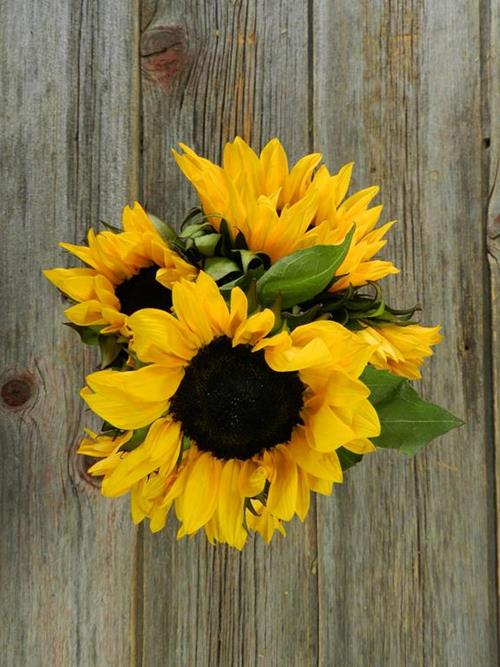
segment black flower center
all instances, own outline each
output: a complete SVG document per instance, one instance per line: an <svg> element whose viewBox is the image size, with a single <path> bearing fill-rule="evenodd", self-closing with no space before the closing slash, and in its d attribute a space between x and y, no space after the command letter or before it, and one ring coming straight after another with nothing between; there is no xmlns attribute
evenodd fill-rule
<svg viewBox="0 0 500 667"><path fill-rule="evenodd" d="M289 441L294 427L301 423L300 412L303 405L304 386L297 372L275 372L267 365L263 351L252 352L250 346L238 345L233 348L230 338L220 337L200 349L187 368L183 379L171 402L170 411L174 418L182 423L184 433L195 442L200 449L211 452L217 458L246 460L264 450Z"/></svg>
<svg viewBox="0 0 500 667"><path fill-rule="evenodd" d="M159 266L153 265L142 269L138 273L122 283L115 288L115 293L120 302L121 312L130 315L142 308L156 308L169 312L172 304L171 290L165 287L158 282L155 277Z"/></svg>

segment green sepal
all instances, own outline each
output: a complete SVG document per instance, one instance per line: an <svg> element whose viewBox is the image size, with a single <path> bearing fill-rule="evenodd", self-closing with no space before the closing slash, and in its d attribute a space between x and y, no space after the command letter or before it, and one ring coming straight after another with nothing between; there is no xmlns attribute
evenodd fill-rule
<svg viewBox="0 0 500 667"><path fill-rule="evenodd" d="M100 332L102 327L84 326L78 325L71 322L64 322L63 324L69 327L77 332L82 342L88 345L95 346L99 344Z"/></svg>
<svg viewBox="0 0 500 667"><path fill-rule="evenodd" d="M100 335L98 338L98 343L101 355L100 368L104 369L112 365L119 355L122 349L123 349L117 340L115 336L111 335Z"/></svg>
<svg viewBox="0 0 500 667"><path fill-rule="evenodd" d="M261 266L268 268L269 264L267 263L268 259L266 254L258 253L244 249L236 249L231 251L231 256L241 267L241 271L245 274L252 270L259 268Z"/></svg>
<svg viewBox="0 0 500 667"><path fill-rule="evenodd" d="M282 297L280 293L272 305L270 309L273 313L275 320L274 325L270 332L269 332L268 336L273 336L278 333L283 329L284 319L282 313Z"/></svg>
<svg viewBox="0 0 500 667"><path fill-rule="evenodd" d="M182 230L178 236L181 239L197 239L205 235L214 233L214 230L211 224L207 222L198 223L189 225L182 229Z"/></svg>
<svg viewBox="0 0 500 667"><path fill-rule="evenodd" d="M119 451L131 452L143 443L149 431L151 425L147 425L147 426L134 430L132 437L125 443L120 447Z"/></svg>
<svg viewBox="0 0 500 667"><path fill-rule="evenodd" d="M406 380L394 375L387 371L367 367L361 376L361 380L367 385L371 392L369 399L377 411L381 425L381 435L371 439L376 447L396 449L408 455L413 455L435 438L440 436L455 428L460 427L464 422L443 408L422 399Z"/></svg>
<svg viewBox="0 0 500 667"><path fill-rule="evenodd" d="M257 288L260 301L265 306L271 305L281 292L283 300L283 308L288 308L311 299L325 290L334 280L335 272L341 264L345 257L350 246L354 229L352 229L340 245L319 245L309 248L299 250L277 261L258 281Z"/></svg>
<svg viewBox="0 0 500 667"><path fill-rule="evenodd" d="M177 237L177 232L171 227L155 215L148 213L147 215L155 227L161 237L168 243L175 240Z"/></svg>
<svg viewBox="0 0 500 667"><path fill-rule="evenodd" d="M223 256L228 256L233 246L233 241L231 231L229 225L225 219L221 219L219 227L219 233L221 237L219 244L219 253Z"/></svg>
<svg viewBox="0 0 500 667"><path fill-rule="evenodd" d="M361 461L363 457L363 455L355 453L343 447L339 447L336 451L338 457L343 471L344 471L352 467Z"/></svg>
<svg viewBox="0 0 500 667"><path fill-rule="evenodd" d="M216 248L220 241L220 235L216 233L212 232L198 237L194 240L194 244L196 248L200 254L206 257L213 257L216 253Z"/></svg>
<svg viewBox="0 0 500 667"><path fill-rule="evenodd" d="M204 270L216 281L229 281L235 278L240 272L238 265L232 260L225 257L208 257L204 264Z"/></svg>
<svg viewBox="0 0 500 667"><path fill-rule="evenodd" d="M123 229L117 227L103 220L99 220L99 222L106 230L111 232L115 234L123 232Z"/></svg>
<svg viewBox="0 0 500 667"><path fill-rule="evenodd" d="M237 250L248 250L248 246L245 237L241 231L238 231L234 241L234 249Z"/></svg>
<svg viewBox="0 0 500 667"><path fill-rule="evenodd" d="M284 318L290 331L301 325L309 323L316 319L316 315L320 312L322 308L322 304L316 304L304 312L299 309L297 313L292 310L292 312L284 312L283 315Z"/></svg>
<svg viewBox="0 0 500 667"><path fill-rule="evenodd" d="M204 213L200 207L192 207L187 214L181 223L180 228L182 234L182 230L189 224L203 223L206 219Z"/></svg>
<svg viewBox="0 0 500 667"><path fill-rule="evenodd" d="M251 270L235 279L220 286L220 290L225 299L229 301L231 290L235 287L240 287L243 291L247 293L247 298L250 290L255 290L255 286L257 281L264 272L264 267L259 267ZM250 304L249 307L249 313L256 309L256 303L250 311Z"/></svg>

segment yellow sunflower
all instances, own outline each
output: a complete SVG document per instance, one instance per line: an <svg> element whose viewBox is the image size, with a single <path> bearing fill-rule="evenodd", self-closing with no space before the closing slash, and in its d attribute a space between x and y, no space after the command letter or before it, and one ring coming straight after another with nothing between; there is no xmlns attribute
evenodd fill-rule
<svg viewBox="0 0 500 667"><path fill-rule="evenodd" d="M342 471L336 450L341 446L363 454L375 449L369 439L380 434L378 415L368 400L369 389L358 379L374 349L336 322L318 321L270 336L276 320L269 308L249 315L247 297L238 287L232 290L228 308L212 278L202 272L193 283L183 279L172 286L174 314L146 308L131 315L127 323L132 333L131 346L140 361L148 365L132 371L105 370L89 375L82 396L93 411L119 429L130 431L152 424L143 443L129 453L112 450L95 474L104 474L103 495L118 496L131 489L133 519L138 521L149 515L153 531L161 528L172 505L181 524L178 536L191 535L203 527L209 539L242 548L251 529L260 533L267 540L296 514L303 520L308 511L310 491L329 494L333 483L342 481Z"/></svg>
<svg viewBox="0 0 500 667"><path fill-rule="evenodd" d="M87 268L59 268L43 271L44 275L62 292L76 303L65 311L67 319L80 326L103 326L102 333L120 332L127 336L126 318L141 307L153 307L168 311L171 306L171 285L181 277L190 278L196 276L196 270L166 245L152 222L137 201L132 208L125 206L123 213L123 232L117 233L106 231L95 234L93 230L88 231L88 245L83 246L65 243L59 245L86 263Z"/></svg>
<svg viewBox="0 0 500 667"><path fill-rule="evenodd" d="M358 339L376 347L370 362L375 368L389 370L393 374L413 380L421 378L420 368L425 358L433 354L432 346L437 344L441 341L440 326L428 327L414 324L405 326L391 325L385 325L381 327L367 326L361 330L356 332Z"/></svg>
<svg viewBox="0 0 500 667"><path fill-rule="evenodd" d="M184 144L180 144L183 154L173 151L177 164L196 189L204 212L217 230L222 216L235 232L242 232L250 250L265 252L273 262L298 249L318 244L341 244L353 224L355 228L351 248L336 274L341 277L331 288L335 292L350 285L359 286L399 271L391 262L373 259L374 255L387 243L383 238L394 222L375 228L383 207L369 205L378 192L379 187L369 187L345 198L349 187L353 163L343 166L337 174L331 175L325 165L314 171L323 157L318 152L304 156L289 170L287 155L278 139L272 139L258 155L238 136L232 143L225 144L222 167L198 155Z"/></svg>

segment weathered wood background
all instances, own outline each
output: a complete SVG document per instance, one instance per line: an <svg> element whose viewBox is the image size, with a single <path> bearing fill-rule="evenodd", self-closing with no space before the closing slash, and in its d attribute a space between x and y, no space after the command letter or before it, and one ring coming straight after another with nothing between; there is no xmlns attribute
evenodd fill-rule
<svg viewBox="0 0 500 667"><path fill-rule="evenodd" d="M144 666L190 666L491 667L497 664L498 453L495 449L495 382L500 376L492 353L498 324L500 198L494 186L499 157L498 29L500 10L497 0L157 0L38 0L0 1L1 167L1 401L1 667ZM105 501L74 450L87 419L77 393L95 360L62 324L62 302L39 270L67 262L56 242L82 240L88 226L101 219L118 222L123 203L137 197L152 211L172 222L195 199L170 157L170 148L181 139L215 160L234 134L244 135L256 148L277 134L294 159L311 149L321 150L330 168L356 159L355 186L380 183L387 218L399 218L386 254L406 271L388 282L392 298L400 303L423 302L427 323L443 323L445 341L426 369L423 392L468 420L464 428L436 442L413 460L380 452L349 473L332 498L319 498L304 525L291 525L288 538L266 548L257 540L242 553L209 546L202 537L176 543L174 521L157 536L131 527L127 500Z"/></svg>

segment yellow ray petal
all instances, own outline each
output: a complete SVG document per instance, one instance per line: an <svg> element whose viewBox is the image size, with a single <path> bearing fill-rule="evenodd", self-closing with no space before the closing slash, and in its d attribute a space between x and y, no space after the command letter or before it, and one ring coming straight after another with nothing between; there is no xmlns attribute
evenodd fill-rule
<svg viewBox="0 0 500 667"><path fill-rule="evenodd" d="M267 503L268 510L276 517L283 520L290 520L293 516L296 510L298 477L296 464L287 454L280 445L269 452L265 452L264 456L264 460L269 460L273 470Z"/></svg>
<svg viewBox="0 0 500 667"><path fill-rule="evenodd" d="M124 207L122 215L122 224L123 228L126 232L145 233L156 233L156 229L145 211L139 203L140 202L135 201L132 207L128 206Z"/></svg>
<svg viewBox="0 0 500 667"><path fill-rule="evenodd" d="M74 305L64 311L65 315L68 319L70 321L81 326L87 326L103 324L105 323L102 314L102 304L96 300L88 300Z"/></svg>
<svg viewBox="0 0 500 667"><path fill-rule="evenodd" d="M323 340L317 338L309 342L303 347L293 347L284 350L278 347L265 349L265 355L266 361L273 370L280 372L286 372L306 369L312 366L320 365L328 362L331 357L330 353Z"/></svg>
<svg viewBox="0 0 500 667"><path fill-rule="evenodd" d="M135 371L129 371L123 372L111 370L100 371L87 376L87 382L90 389L84 388L81 393L82 397L97 414L117 427L123 429L134 429L149 424L161 415L167 407L169 399L176 390L183 376L183 369L168 369L157 366L148 366Z"/></svg>
<svg viewBox="0 0 500 667"><path fill-rule="evenodd" d="M81 268L74 268L72 269L58 269L44 270L43 275L67 296L76 301L80 302L95 299L94 279L96 275L95 269Z"/></svg>
<svg viewBox="0 0 500 667"><path fill-rule="evenodd" d="M316 477L334 482L342 482L343 474L339 459L335 451L326 453L312 449L308 444L303 434L299 432L295 434L287 448L289 454L302 470Z"/></svg>
<svg viewBox="0 0 500 667"><path fill-rule="evenodd" d="M240 344L248 344L253 345L269 333L274 325L275 319L273 312L268 308L258 313L252 315L237 328L233 337L233 347Z"/></svg>
<svg viewBox="0 0 500 667"><path fill-rule="evenodd" d="M243 527L243 499L240 493L239 481L240 477L241 462L233 459L224 462L220 479L218 507L217 512L222 536L224 541L230 545L235 547L241 549L245 543L247 534Z"/></svg>
<svg viewBox="0 0 500 667"><path fill-rule="evenodd" d="M186 534L192 534L208 522L216 510L222 467L221 461L213 457L210 453L203 452L190 467L186 480L183 494L182 515L183 529Z"/></svg>
<svg viewBox="0 0 500 667"><path fill-rule="evenodd" d="M143 444L148 453L148 457L162 467L163 476L169 474L174 467L178 459L180 451L182 436L180 423L173 421L169 418L157 420L150 428Z"/></svg>
<svg viewBox="0 0 500 667"><path fill-rule="evenodd" d="M196 342L190 334L190 330L185 327L182 323L170 314L156 309L145 308L135 312L128 319L128 325L133 333L132 348L143 362L154 362L160 364L172 365L175 359L186 361L190 360L196 353L197 348ZM184 365L180 360L179 366Z"/></svg>

